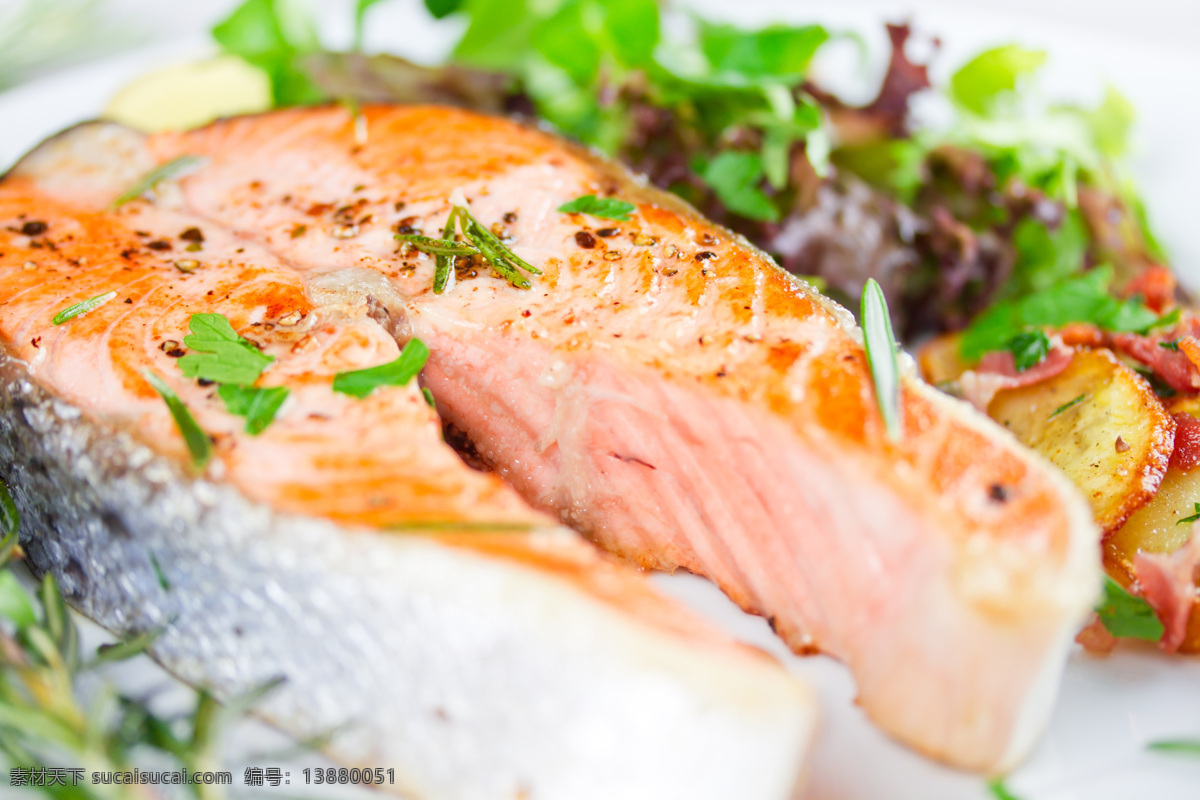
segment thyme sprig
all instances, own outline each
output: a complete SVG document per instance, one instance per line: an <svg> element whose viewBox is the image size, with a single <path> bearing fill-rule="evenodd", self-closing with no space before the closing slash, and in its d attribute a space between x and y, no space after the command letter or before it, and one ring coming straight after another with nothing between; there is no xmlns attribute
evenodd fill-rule
<svg viewBox="0 0 1200 800"><path fill-rule="evenodd" d="M416 234L397 234L396 239L406 243L417 250L435 256L434 293L440 294L453 287L453 258L481 256L495 272L516 288L529 289L531 284L521 271L536 275L542 274L540 270L519 257L498 237L476 219L466 206L452 202L452 207L440 239Z"/></svg>

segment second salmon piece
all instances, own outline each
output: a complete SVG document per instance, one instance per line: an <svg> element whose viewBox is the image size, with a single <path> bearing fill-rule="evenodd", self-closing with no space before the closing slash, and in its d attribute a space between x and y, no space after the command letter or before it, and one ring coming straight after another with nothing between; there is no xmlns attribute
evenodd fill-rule
<svg viewBox="0 0 1200 800"><path fill-rule="evenodd" d="M902 383L902 439L887 438L860 338L849 314L683 204L551 135L503 120L437 107L374 107L359 120L338 108L295 110L224 122L196 132L154 138L150 145L162 162L186 154L207 157L209 165L181 181L183 208L241 232L323 286L370 295L385 307L402 337L419 336L433 352L424 376L445 419L466 433L480 457L538 508L554 513L608 549L642 566L703 573L748 611L765 616L797 653L828 652L854 672L863 709L887 732L934 758L979 771L1004 772L1028 753L1049 714L1068 647L1099 589L1097 535L1085 503L1057 472L985 418L911 377ZM440 236L455 199L542 275L521 273L529 289L498 275L478 258L460 257L447 291L433 292L435 258L400 244L395 234ZM607 219L558 209L586 194L632 203L628 219Z"/></svg>

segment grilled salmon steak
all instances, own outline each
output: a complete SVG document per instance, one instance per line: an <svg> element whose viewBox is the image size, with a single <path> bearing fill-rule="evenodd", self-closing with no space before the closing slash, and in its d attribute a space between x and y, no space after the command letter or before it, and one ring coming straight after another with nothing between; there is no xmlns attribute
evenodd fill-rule
<svg viewBox="0 0 1200 800"><path fill-rule="evenodd" d="M187 209L175 185L160 182L153 202L132 199L114 211L114 200L156 164L148 141L127 129L100 123L73 128L27 156L0 184L0 473L22 513L22 539L36 568L54 571L68 599L102 624L126 634L163 628L150 649L182 678L229 696L284 678L262 705L264 716L302 738L335 732L331 754L356 765L394 769L392 788L410 797L464 800L501 798L792 798L816 717L810 693L769 656L733 642L525 501L498 477L469 468L441 438L441 424L414 380L355 387L338 383L365 368L396 361L400 349L388 314L402 309L401 297L379 271L351 270L329 280L274 253L235 226L222 226ZM199 380L187 375L193 357L210 359ZM187 410L178 423L159 391Z"/></svg>
<svg viewBox="0 0 1200 800"><path fill-rule="evenodd" d="M926 754L969 769L1002 772L1026 754L1048 716L1069 644L1099 589L1098 537L1085 503L1058 473L981 415L906 376L901 391L902 437L887 437L858 330L846 312L677 200L547 133L494 118L438 107L369 107L358 116L340 107L283 111L129 143L143 170L190 156L202 165L156 192L154 203L135 202L103 215L104 222L152 234L187 221L204 229L204 250L188 254L190 275L173 274L160 254L144 264L158 280L204 305L202 289L230 303L234 327L280 359L261 383L311 380L313 394L326 399L330 368L310 367L329 349L363 367L396 358L391 343L420 339L431 352L422 376L443 420L467 436L476 455L539 512L555 515L619 556L641 566L706 574L747 611L763 615L796 652L825 652L843 661L855 675L862 707L883 729ZM177 378L175 385L207 431L218 435L215 471L249 496L290 512L387 526L420 514L433 521L450 495L496 492L479 521L527 521L530 513L485 476L459 477L447 491L396 485L428 476L386 432L392 408L361 424L362 440L313 444L302 434L280 443L308 409L286 408L259 439L276 443L266 462L217 401ZM55 288L18 271L29 250L5 253L6 285L37 284L46 302L3 331L24 358L35 359L26 339L46 329L53 304L97 295L115 282L121 298L140 285L105 244L107 263ZM182 444L134 369L114 370L158 421L161 447L182 456ZM360 325L336 327L352 344L323 344L327 315L355 308ZM184 334L184 314L172 320L158 307L147 346ZM274 269L297 299L276 303L263 292L257 270ZM109 304L77 321L101 326L120 310ZM36 191L65 203L48 168ZM112 189L87 198L93 209L112 201ZM52 352L60 361L70 339L55 337ZM585 195L609 201L583 204L561 207ZM501 246L521 261L494 258ZM282 313L305 315L288 328ZM485 242L472 256L465 240ZM468 211L475 235L461 227Z"/></svg>

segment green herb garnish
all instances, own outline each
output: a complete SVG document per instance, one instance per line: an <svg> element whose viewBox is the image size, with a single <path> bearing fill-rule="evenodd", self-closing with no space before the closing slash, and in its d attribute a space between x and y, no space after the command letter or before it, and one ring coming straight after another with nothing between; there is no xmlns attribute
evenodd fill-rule
<svg viewBox="0 0 1200 800"><path fill-rule="evenodd" d="M112 207L117 208L142 197L153 190L162 182L182 175L195 170L206 162L205 158L188 155L183 155L163 164L149 172L113 202Z"/></svg>
<svg viewBox="0 0 1200 800"><path fill-rule="evenodd" d="M267 366L275 360L273 356L263 354L250 342L236 333L225 316L213 313L193 314L188 325L192 333L184 338L184 343L192 352L178 359L178 366L186 377L203 379L225 384L251 385L258 379Z"/></svg>
<svg viewBox="0 0 1200 800"><path fill-rule="evenodd" d="M396 360L379 366L354 371L338 373L333 383L334 391L360 398L364 398L377 388L384 386L404 386L419 373L425 364L429 354L428 348L421 340L414 338L407 343Z"/></svg>
<svg viewBox="0 0 1200 800"><path fill-rule="evenodd" d="M453 258L460 256L480 256L502 277L517 288L528 289L531 285L519 270L539 275L541 271L517 256L494 234L479 223L465 206L453 204L440 240L416 234L396 234L396 239L407 243L418 250L435 256L434 293L441 294L450 287L453 274Z"/></svg>
<svg viewBox="0 0 1200 800"><path fill-rule="evenodd" d="M1100 620L1106 629L1114 636L1124 638L1133 638L1156 642L1160 640L1164 632L1164 627L1151 606L1143 599L1132 595L1110 578L1105 576L1103 599L1096 609Z"/></svg>
<svg viewBox="0 0 1200 800"><path fill-rule="evenodd" d="M33 600L12 571L5 568L0 574L0 616L12 622L19 631L37 624L39 619Z"/></svg>
<svg viewBox="0 0 1200 800"><path fill-rule="evenodd" d="M441 239L413 234L398 234L396 238L406 242L422 252L440 256L451 256L474 255L479 251L473 244L459 243L453 240L454 231L450 230Z"/></svg>
<svg viewBox="0 0 1200 800"><path fill-rule="evenodd" d="M155 554L152 551L149 555L149 559L157 581L161 588L165 591L170 591L170 584L161 565L160 564Z"/></svg>
<svg viewBox="0 0 1200 800"><path fill-rule="evenodd" d="M144 653L149 646L162 635L163 629L159 628L143 632L123 641L102 645L98 647L94 658L88 666L93 666L128 660Z"/></svg>
<svg viewBox="0 0 1200 800"><path fill-rule="evenodd" d="M52 324L57 326L90 312L114 299L117 295L115 290L93 297L70 306L58 312L52 319Z"/></svg>
<svg viewBox="0 0 1200 800"><path fill-rule="evenodd" d="M193 465L198 469L203 469L210 460L212 453L212 445L208 436L199 426L187 407L173 390L165 383L161 377L151 370L143 370L143 376L164 400L191 455Z"/></svg>
<svg viewBox="0 0 1200 800"><path fill-rule="evenodd" d="M327 99L325 94L314 82L304 66L305 57L321 49L310 4L278 0L246 0L213 29L211 34L224 51L238 56L266 73L270 81L273 101L277 106L306 105Z"/></svg>
<svg viewBox="0 0 1200 800"><path fill-rule="evenodd" d="M1002 349L1011 338L1030 328L1057 327L1073 322L1089 322L1109 331L1141 331L1158 320L1159 316L1135 300L1118 300L1107 291L1113 277L1113 268L1105 266L1063 280L1041 291L1016 300L997 303L977 317L965 331L959 347L964 358L974 360L991 351Z"/></svg>
<svg viewBox="0 0 1200 800"><path fill-rule="evenodd" d="M861 298L861 314L866 354L873 380L877 402L886 427L888 437L898 441L902 435L902 423L900 411L900 377L896 344L887 307L886 299L879 284L873 279L868 279Z"/></svg>
<svg viewBox="0 0 1200 800"><path fill-rule="evenodd" d="M1194 502L1194 513L1191 515L1181 519L1175 524L1179 525L1194 522L1200 519L1200 502Z"/></svg>
<svg viewBox="0 0 1200 800"><path fill-rule="evenodd" d="M26 589L7 564L0 572L0 615L12 622L0 631L0 685L4 688L0 701L0 754L15 783L22 772L31 795L73 800L103 797L112 800L147 800L145 786L114 786L111 791L93 792L82 783L76 788L49 779L39 785L36 771L49 764L68 769L77 768L86 775L93 771L111 774L129 774L136 768L210 770L220 766L218 731L212 722L245 706L235 698L224 713L218 715L208 694L200 693L189 725L181 715L159 716L150 707L150 700L122 695L95 670L102 664L135 656L150 646L161 631L153 630L98 648L92 658L80 659L78 632L52 572L45 575L34 592ZM196 800L219 800L206 786L194 786ZM86 685L79 679L87 674Z"/></svg>
<svg viewBox="0 0 1200 800"><path fill-rule="evenodd" d="M1200 740L1162 740L1153 742L1147 745L1147 749L1154 751L1189 756L1200 756Z"/></svg>
<svg viewBox="0 0 1200 800"><path fill-rule="evenodd" d="M1016 90L1019 80L1036 71L1046 60L1046 52L1028 50L1016 45L1006 45L982 52L958 70L952 77L950 83L950 96L961 106L980 115L991 109L1000 99Z"/></svg>
<svg viewBox="0 0 1200 800"><path fill-rule="evenodd" d="M1087 396L1086 393L1078 396L1056 408L1050 415L1049 418L1052 419L1060 414L1084 401Z"/></svg>
<svg viewBox="0 0 1200 800"><path fill-rule="evenodd" d="M780 211L761 188L765 172L762 155L752 152L724 150L709 162L698 160L695 166L697 174L710 186L724 205L732 211L753 220L776 222L782 217Z"/></svg>
<svg viewBox="0 0 1200 800"><path fill-rule="evenodd" d="M1005 349L1013 354L1016 372L1022 372L1042 362L1048 354L1050 346L1049 339L1043 331L1030 331L1018 334L1006 343Z"/></svg>
<svg viewBox="0 0 1200 800"><path fill-rule="evenodd" d="M1179 352L1178 340L1173 340L1171 341L1160 341L1158 344L1159 347L1172 351Z"/></svg>
<svg viewBox="0 0 1200 800"><path fill-rule="evenodd" d="M20 524L20 515L6 483L0 479L0 532L5 538L18 535Z"/></svg>
<svg viewBox="0 0 1200 800"><path fill-rule="evenodd" d="M428 405L436 410L436 402L431 390L427 387L422 387L421 389L423 397Z"/></svg>
<svg viewBox="0 0 1200 800"><path fill-rule="evenodd" d="M633 212L636 211L636 206L628 202L614 198L600 198L594 195L585 195L577 198L558 207L558 212L573 214L585 214L597 218L621 221L629 221Z"/></svg>
<svg viewBox="0 0 1200 800"><path fill-rule="evenodd" d="M1008 790L1003 779L997 779L988 782L987 786L989 791L996 800L1020 800L1017 796Z"/></svg>
<svg viewBox="0 0 1200 800"><path fill-rule="evenodd" d="M223 384L218 389L218 395L223 401L229 413L241 416L246 419L245 430L252 435L259 435L273 422L276 414L289 394L289 389L285 387L260 388L231 384Z"/></svg>

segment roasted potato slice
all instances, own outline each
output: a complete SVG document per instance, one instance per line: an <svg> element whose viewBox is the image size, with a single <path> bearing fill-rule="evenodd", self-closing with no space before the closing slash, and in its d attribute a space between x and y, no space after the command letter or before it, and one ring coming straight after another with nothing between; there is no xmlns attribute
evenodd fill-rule
<svg viewBox="0 0 1200 800"><path fill-rule="evenodd" d="M955 380L971 367L960 355L960 344L961 336L957 334L944 334L932 339L921 346L917 353L918 366L924 380L934 386Z"/></svg>
<svg viewBox="0 0 1200 800"><path fill-rule="evenodd" d="M1104 540L1104 560L1106 569L1112 578L1128 588L1134 581L1134 558L1138 552L1171 553L1183 545L1192 531L1192 526L1182 522L1195 515L1195 504L1200 501L1200 466L1184 471L1174 461L1169 467L1154 498L1130 516L1123 526ZM1181 651L1191 653L1200 652L1200 613L1193 609ZM1177 398L1166 405L1169 414L1188 413L1200 419L1200 397Z"/></svg>
<svg viewBox="0 0 1200 800"><path fill-rule="evenodd" d="M1096 522L1105 534L1118 529L1128 517L1153 497L1164 474L1173 448L1174 422L1145 380L1105 349L1083 349L1076 352L1069 366L1060 374L1035 384L999 391L988 406L989 415L1009 429L1019 440L1044 455L1084 491L1092 506Z"/></svg>

